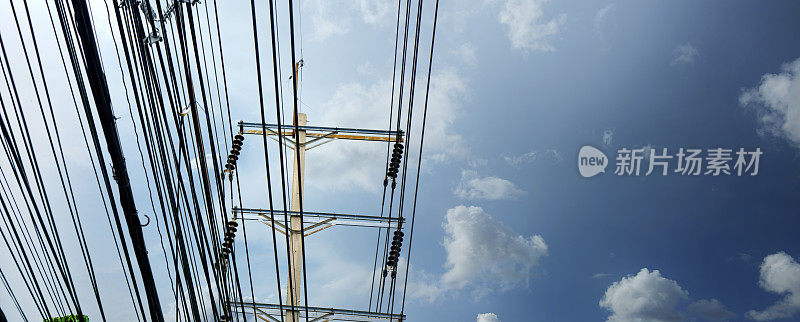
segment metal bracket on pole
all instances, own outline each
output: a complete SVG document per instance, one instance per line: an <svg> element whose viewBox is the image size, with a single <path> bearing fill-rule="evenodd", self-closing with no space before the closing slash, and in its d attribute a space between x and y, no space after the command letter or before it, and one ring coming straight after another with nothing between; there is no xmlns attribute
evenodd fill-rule
<svg viewBox="0 0 800 322"><path fill-rule="evenodd" d="M304 143L307 144L314 142L319 138L325 138L366 141L398 142L403 142L404 138L404 131L398 131L377 130L365 129L313 126L297 126L298 131L305 132L306 136L314 139ZM242 134L248 134L261 135L266 132L269 135L278 136L278 124L253 123L240 121L239 126ZM281 135L285 140L294 135L294 126L283 125L281 128L282 132ZM297 144L292 141L292 145Z"/></svg>
<svg viewBox="0 0 800 322"><path fill-rule="evenodd" d="M255 310L262 314L260 314L254 315L257 317L265 321L272 322L281 322L281 320L277 319L270 314L266 312L259 308L255 308Z"/></svg>
<svg viewBox="0 0 800 322"><path fill-rule="evenodd" d="M274 226L270 223L273 221L269 220L261 220L261 222L272 228L273 228L278 232L284 235L287 235L287 230L285 226L285 225L278 223L280 222L275 221L276 226ZM276 227L278 226L283 227L283 229Z"/></svg>
<svg viewBox="0 0 800 322"><path fill-rule="evenodd" d="M310 322L321 321L326 318L333 316L333 313L327 313L311 320L310 321Z"/></svg>
<svg viewBox="0 0 800 322"><path fill-rule="evenodd" d="M401 222L405 222L405 219L394 217L393 218L376 216L364 215L304 211L304 224L309 224L314 225L329 219L336 220L336 226L366 227L387 228L395 227ZM275 222L283 221L285 216L291 216L298 215L299 213L291 211L247 208L234 207L232 210L234 214L241 215L242 220L271 221L271 213L275 218ZM304 228L309 230L309 227Z"/></svg>
<svg viewBox="0 0 800 322"><path fill-rule="evenodd" d="M333 138L327 141L314 145L312 144L314 143L321 140L332 137L338 133L338 131L334 131L319 137L317 137L303 144L306 146L306 150L309 150L315 147L317 147L333 140Z"/></svg>
<svg viewBox="0 0 800 322"><path fill-rule="evenodd" d="M305 231L312 230L312 231L305 234L306 237L311 235L322 230L329 228L335 225L336 224L328 224L329 223L334 220L336 219L334 218L330 218L314 224L310 226L304 228ZM314 228L327 224L326 226L315 230L313 230Z"/></svg>
<svg viewBox="0 0 800 322"><path fill-rule="evenodd" d="M307 308L309 321L320 321L320 319L326 319L342 321L370 321L377 320L404 321L407 317L403 314L397 314L376 312L356 310L315 307L309 307L301 306L295 308L300 312L304 312ZM272 315L280 314L280 308L286 309L285 305L281 306L277 304L272 304L252 302L243 302L233 301L227 303L231 306L241 310L254 309L261 314L270 318L274 318Z"/></svg>

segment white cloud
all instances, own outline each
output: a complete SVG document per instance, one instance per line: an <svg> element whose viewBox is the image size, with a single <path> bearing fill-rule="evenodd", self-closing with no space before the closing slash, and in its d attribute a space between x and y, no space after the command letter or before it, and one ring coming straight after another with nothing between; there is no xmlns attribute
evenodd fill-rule
<svg viewBox="0 0 800 322"><path fill-rule="evenodd" d="M450 10L448 10L451 17L450 20L452 24L453 31L457 34L463 34L466 30L468 25L470 26L474 17L485 10L487 6L493 4L492 1L484 1L480 4L472 3L468 6L455 6Z"/></svg>
<svg viewBox="0 0 800 322"><path fill-rule="evenodd" d="M689 312L699 316L706 320L713 321L725 321L733 318L737 315L724 308L726 307L716 299L711 299L709 300L703 299L694 302L689 305L687 309Z"/></svg>
<svg viewBox="0 0 800 322"><path fill-rule="evenodd" d="M488 165L488 160L481 158L475 158L467 162L470 168L479 168L484 167Z"/></svg>
<svg viewBox="0 0 800 322"><path fill-rule="evenodd" d="M650 271L646 268L642 268L638 274L624 277L619 281L613 283L607 290L599 305L613 313L607 320L616 322L635 321L678 321L682 319L681 315L675 308L680 301L688 298L688 293L681 288L675 281L662 277L658 270Z"/></svg>
<svg viewBox="0 0 800 322"><path fill-rule="evenodd" d="M322 303L333 306L349 306L354 305L354 298L366 298L370 291L372 272L371 267L367 266L353 258L348 258L334 247L320 243L313 246L317 246L314 253L317 264L309 264L308 269L309 285L314 285L315 290L312 294L309 290L309 301L313 303ZM340 296L343 294L351 295L347 297Z"/></svg>
<svg viewBox="0 0 800 322"><path fill-rule="evenodd" d="M391 11L392 13L392 1L380 0L359 0L360 9L364 22L371 24L379 24L383 22L387 21L386 18Z"/></svg>
<svg viewBox="0 0 800 322"><path fill-rule="evenodd" d="M531 151L520 155L512 156L504 156L504 160L510 165L517 168L521 167L523 165L531 163L541 159L544 160L549 160L551 164L558 164L562 162L563 158L561 154L558 150L554 149L546 149L543 151Z"/></svg>
<svg viewBox="0 0 800 322"><path fill-rule="evenodd" d="M382 179L386 152L386 145L347 141L342 140L323 145L307 153L308 176L315 179L307 183L315 187L325 189L351 189L358 188L368 190L378 188ZM333 97L318 114L310 110L309 119L309 125L371 128L386 129L388 122L388 113L378 102L389 102L388 82L379 82L368 87L358 83L352 83L340 86L336 91Z"/></svg>
<svg viewBox="0 0 800 322"><path fill-rule="evenodd" d="M685 43L678 46L675 50L677 57L674 58L671 64L674 65L686 65L693 64L696 60L699 54L697 49L689 43Z"/></svg>
<svg viewBox="0 0 800 322"><path fill-rule="evenodd" d="M370 190L379 189L383 176L386 153L386 144L345 141L337 141L312 150L307 155L309 176L313 176L315 180L307 182L317 188L358 189ZM453 123L457 119L467 88L465 80L453 70L446 70L433 76L431 84L424 150L424 162L446 162L452 159L465 156L468 150L460 135L453 130ZM327 103L321 105L317 112L310 110L309 119L310 125L387 129L389 114L387 105L390 101L391 87L390 81L379 81L369 86L359 83L351 83L340 86ZM422 118L422 108L417 104L414 118L416 126L412 132L413 146L408 153L415 153L418 148L419 131ZM419 81L424 84L424 79Z"/></svg>
<svg viewBox="0 0 800 322"><path fill-rule="evenodd" d="M518 235L478 207L469 207L461 205L448 210L443 225L446 235L442 243L448 256L444 265L446 272L442 275L436 275L411 267L408 283L408 298L432 303L449 295L456 295L460 290L469 289L472 296L476 301L497 290L504 291L523 286L527 287L533 266L537 266L540 258L547 255L547 246L541 236L535 235L528 237ZM403 279L404 275L401 269L397 279ZM404 258L399 260L403 267Z"/></svg>
<svg viewBox="0 0 800 322"><path fill-rule="evenodd" d="M453 131L453 124L460 114L462 104L467 98L467 81L454 70L446 68L431 79L431 84L427 125L426 129L425 158L437 162L446 162L453 158L466 156L468 150L461 136ZM421 121L422 108L418 108L419 115L417 119Z"/></svg>
<svg viewBox="0 0 800 322"><path fill-rule="evenodd" d="M343 14L335 9L342 9L342 6L331 6L329 1L316 0L312 0L303 4L309 9L310 13L309 18L312 31L312 40L318 41L322 41L332 36L342 35L348 32L349 28L349 23Z"/></svg>
<svg viewBox="0 0 800 322"><path fill-rule="evenodd" d="M553 161L553 164L557 164L563 161L563 158L561 154L558 150L554 149L549 149L545 151L545 155L550 156Z"/></svg>
<svg viewBox="0 0 800 322"><path fill-rule="evenodd" d="M376 70L373 65L369 62L364 62L359 64L356 68L356 72L360 75L363 76L372 76L376 75Z"/></svg>
<svg viewBox="0 0 800 322"><path fill-rule="evenodd" d="M759 86L746 90L739 96L740 105L756 107L761 125L759 133L768 134L787 139L796 146L800 148L800 58L783 66L781 72L777 74L766 74L762 76Z"/></svg>
<svg viewBox="0 0 800 322"><path fill-rule="evenodd" d="M428 273L423 270L418 270L411 264L409 269L408 290L408 297L412 299L419 299L432 303L442 298L447 290L443 288L439 280L438 276ZM398 280L402 280L405 277L403 269L398 274ZM403 257L399 261L399 267L403 267L405 261Z"/></svg>
<svg viewBox="0 0 800 322"><path fill-rule="evenodd" d="M595 15L594 25L595 31L598 36L602 37L602 33L600 29L605 21L609 13L614 9L615 5L614 3L610 3L605 6L597 11Z"/></svg>
<svg viewBox="0 0 800 322"><path fill-rule="evenodd" d="M442 277L443 287L451 289L463 289L469 286L473 290L472 294L477 298L490 293L494 285L498 285L502 291L528 284L532 268L538 264L540 258L547 255L547 246L543 238L537 234L526 238L513 232L479 207L458 206L447 211L444 226L446 234L443 244L447 253L446 271Z"/></svg>
<svg viewBox="0 0 800 322"><path fill-rule="evenodd" d="M492 313L482 313L477 315L476 322L499 322L501 321L496 314Z"/></svg>
<svg viewBox="0 0 800 322"><path fill-rule="evenodd" d="M506 162L515 167L520 167L521 165L535 161L538 155L536 151L532 151L516 156L505 156L504 159Z"/></svg>
<svg viewBox="0 0 800 322"><path fill-rule="evenodd" d="M603 279L612 276L612 274L606 273L597 273L592 276L593 279Z"/></svg>
<svg viewBox="0 0 800 322"><path fill-rule="evenodd" d="M511 42L513 48L522 50L526 52L533 51L550 52L556 49L551 43L552 38L556 36L560 33L560 28L566 23L566 14L562 14L545 22L543 7L549 0L507 0L499 15L499 21L508 27L508 36Z"/></svg>
<svg viewBox="0 0 800 322"><path fill-rule="evenodd" d="M497 200L510 199L525 193L524 191L520 189L512 182L495 176L480 176L475 170L463 170L460 182L454 192L459 198L470 200Z"/></svg>
<svg viewBox="0 0 800 322"><path fill-rule="evenodd" d="M361 22L372 27L394 25L395 20L392 15L396 8L392 1L386 0L333 1L328 0L311 0L302 2L304 16L300 17L306 22L303 26L310 28L310 41L323 41L333 36L340 36L362 27Z"/></svg>
<svg viewBox="0 0 800 322"><path fill-rule="evenodd" d="M467 66L473 68L477 66L478 62L477 55L476 55L474 46L470 42L466 42L453 50L453 54L460 59L462 63Z"/></svg>
<svg viewBox="0 0 800 322"><path fill-rule="evenodd" d="M800 309L800 266L795 259L783 252L779 252L765 257L760 267L760 277L759 284L761 288L769 292L780 294L786 294L784 298L770 306L762 311L751 310L745 314L748 318L760 321L765 321L793 317Z"/></svg>

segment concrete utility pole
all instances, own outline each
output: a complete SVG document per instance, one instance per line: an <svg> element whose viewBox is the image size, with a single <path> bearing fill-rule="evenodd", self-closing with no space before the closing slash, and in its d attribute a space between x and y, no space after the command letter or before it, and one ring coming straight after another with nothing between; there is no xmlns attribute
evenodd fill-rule
<svg viewBox="0 0 800 322"><path fill-rule="evenodd" d="M250 302L229 302L233 308L252 308L256 310L258 318L267 321L280 321L277 316L286 316L285 321L296 322L301 321L301 314L308 310L309 321L318 321L344 319L349 321L376 320L388 320L401 321L405 319L405 315L354 310L307 306L303 301L304 296L303 263L303 238L335 225L346 226L396 229L404 219L375 216L321 212L304 210L302 220L300 214L302 194L306 177L305 164L306 151L335 140L353 140L358 141L391 142L403 141L404 133L395 131L313 126L307 126L307 115L299 112L292 125L285 125L239 122L240 134L266 135L291 149L295 149L298 153L293 153L293 172L290 210L278 210L243 208L234 207L233 211L244 220L246 215L256 215L246 219L256 219L283 234L288 235L290 240L288 278L291 287L287 287L287 296L284 304L273 304ZM284 220L271 221L271 216L289 216L289 228L283 224Z"/></svg>
<svg viewBox="0 0 800 322"><path fill-rule="evenodd" d="M302 290L303 276L302 272L303 268L302 254L303 246L303 230L301 218L299 214L300 210L300 195L304 187L304 181L300 174L305 174L305 154L306 130L299 130L295 144L295 148L299 152L294 154L293 163L293 180L292 185L290 227L286 230L290 238L290 258L291 266L289 270L288 278L291 288L287 290L287 301L291 301L296 310L287 309L287 316L289 321L299 321L301 301L303 294ZM303 113L299 113L295 125L304 126L307 124L307 115ZM297 171L299 166L300 172Z"/></svg>

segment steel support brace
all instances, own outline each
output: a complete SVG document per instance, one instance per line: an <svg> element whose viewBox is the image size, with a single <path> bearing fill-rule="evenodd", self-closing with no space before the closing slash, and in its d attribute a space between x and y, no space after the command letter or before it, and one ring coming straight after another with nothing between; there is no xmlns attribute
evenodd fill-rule
<svg viewBox="0 0 800 322"><path fill-rule="evenodd" d="M321 318L332 318L333 320L356 321L362 321L360 319L377 319L395 321L404 321L406 316L402 314L395 314L356 310L315 307L307 307L309 314L314 316L309 316L310 321L317 321ZM266 315L271 315L265 310L275 310L280 311L281 308L286 309L286 305L281 306L277 304L273 304L252 302L242 302L234 301L229 303L232 307L243 308L254 308L259 312ZM301 312L307 309L303 305L295 308Z"/></svg>

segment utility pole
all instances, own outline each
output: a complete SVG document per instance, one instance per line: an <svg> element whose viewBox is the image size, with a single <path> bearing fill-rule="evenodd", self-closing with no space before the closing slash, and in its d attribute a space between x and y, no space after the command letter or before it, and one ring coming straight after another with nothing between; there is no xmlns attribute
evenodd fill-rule
<svg viewBox="0 0 800 322"><path fill-rule="evenodd" d="M394 131L312 126L307 125L307 115L303 113L295 113L291 126L272 124L238 122L239 135L250 134L267 136L288 148L293 149L291 205L289 210L274 210L233 207L234 217L243 220L258 220L278 232L287 236L289 240L289 253L288 282L286 303L272 304L232 301L228 303L232 311L238 309L252 308L257 317L265 321L284 321L273 316L286 316L286 321L299 322L303 311L307 313L306 320L318 321L343 318L349 321L359 321L363 319L404 320L405 316L398 314L326 308L309 306L300 299L305 297L303 276L304 262L304 238L335 225L384 228L401 230L403 219L378 216L328 213L302 210L302 198L306 176L305 163L306 151L337 139L398 143L403 141L404 135L403 131ZM296 89L299 75L298 71L304 62L301 60L293 66L293 81ZM229 157L228 169L232 170L234 166L229 160L237 160L242 141L234 147L235 155ZM274 220L276 215L283 216L282 220ZM256 218L245 218L246 215L256 215ZM236 173L229 170L231 176Z"/></svg>
<svg viewBox="0 0 800 322"><path fill-rule="evenodd" d="M304 210L302 219L300 213L300 195L303 191L307 177L305 169L305 156L307 151L335 140L348 140L386 142L403 142L404 132L395 131L313 126L307 126L307 115L299 112L292 126L271 124L239 122L240 134L266 135L291 149L297 149L293 159L293 177L290 209L288 211L234 207L233 212L243 220L257 220L281 233L289 236L290 241L288 279L291 286L287 291L286 303L281 305L251 302L230 302L231 309L254 308L259 314L259 318L266 321L281 321L273 316L286 315L286 321L299 322L304 311L308 310L310 320L321 321L325 319L344 319L353 321L370 320L380 320L401 321L405 319L405 315L322 307L311 307L303 303L303 238L334 226L347 226L398 229L404 219L377 216L321 212ZM282 224L287 215L289 219L289 228ZM295 128L297 128L297 139L293 141ZM275 216L274 222L270 219L270 215ZM279 221L277 216L284 216Z"/></svg>
<svg viewBox="0 0 800 322"><path fill-rule="evenodd" d="M294 154L291 204L290 227L286 230L290 238L290 253L289 255L291 264L288 277L291 288L286 290L292 294L287 294L287 301L290 300L292 305L296 310L287 310L287 316L289 321L299 321L302 290L300 286L303 281L302 269L304 269L302 260L303 242L303 224L299 213L300 209L300 196L303 192L304 186L304 180L300 176L301 173L305 174L306 130L299 130L297 134L297 140L295 143L295 148L299 152ZM307 124L307 115L299 112L293 125L304 126Z"/></svg>

